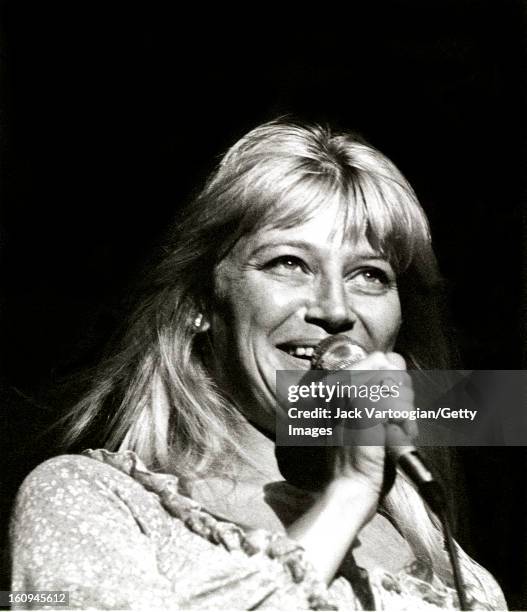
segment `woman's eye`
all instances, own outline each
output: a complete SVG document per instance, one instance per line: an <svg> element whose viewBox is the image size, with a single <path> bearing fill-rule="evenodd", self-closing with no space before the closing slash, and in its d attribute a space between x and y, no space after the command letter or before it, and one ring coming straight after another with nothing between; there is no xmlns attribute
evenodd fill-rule
<svg viewBox="0 0 527 612"><path fill-rule="evenodd" d="M370 282L375 283L389 284L389 279L387 274L383 271L379 269L369 269L362 272L365 279Z"/></svg>
<svg viewBox="0 0 527 612"><path fill-rule="evenodd" d="M377 268L367 268L358 272L352 277L352 281L354 284L367 291L374 292L382 292L395 284L390 277L384 270Z"/></svg>
<svg viewBox="0 0 527 612"><path fill-rule="evenodd" d="M305 262L301 259L295 256L280 256L273 259L266 264L266 268L269 269L277 270L281 272L307 272L307 266Z"/></svg>

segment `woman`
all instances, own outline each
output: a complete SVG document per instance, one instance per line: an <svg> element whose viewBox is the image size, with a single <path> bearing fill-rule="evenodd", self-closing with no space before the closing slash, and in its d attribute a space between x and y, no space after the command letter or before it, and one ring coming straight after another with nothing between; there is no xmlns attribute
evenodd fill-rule
<svg viewBox="0 0 527 612"><path fill-rule="evenodd" d="M139 304L118 347L99 369L91 390L67 418L69 444L80 444L96 431L102 450L58 457L41 465L26 480L19 493L12 521L13 589L69 590L70 603L78 607L253 608L257 607L335 609L457 607L450 572L440 535L416 493L400 476L380 506L384 484L384 446L345 448L336 451L331 480L320 494L310 494L283 483L274 458L275 372L280 369L309 370L309 358L320 340L343 333L366 352L359 368L380 371L446 367L448 360L434 297L438 277L425 216L406 180L387 158L352 134L336 134L320 127L277 121L255 128L230 149L200 194L184 212L166 246L165 255L146 284ZM486 571L462 554L462 563L470 601L474 607L505 608L500 589ZM411 388L398 399L401 408L412 404ZM403 422L397 424L411 435L414 429Z"/></svg>

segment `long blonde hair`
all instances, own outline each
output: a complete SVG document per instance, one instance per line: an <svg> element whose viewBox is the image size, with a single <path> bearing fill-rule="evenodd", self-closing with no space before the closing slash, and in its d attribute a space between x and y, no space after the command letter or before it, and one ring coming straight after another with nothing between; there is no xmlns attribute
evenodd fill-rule
<svg viewBox="0 0 527 612"><path fill-rule="evenodd" d="M261 125L247 134L228 151L198 196L185 208L164 243L163 256L143 283L138 305L128 321L122 339L94 374L91 389L65 417L67 444L78 444L91 431L98 431L98 442L110 450L131 449L152 469L169 469L185 477L205 471L223 471L234 453L240 453L239 435L241 422L238 410L217 384L205 364L203 335L196 336L192 324L198 312L210 309L214 271L239 238L263 226L291 227L313 216L336 197L340 203L341 222L350 236L366 236L373 248L387 256L397 275L403 315L403 322L396 349L405 356L411 368L445 368L448 364L448 352L440 323L437 286L441 283L432 249L428 221L410 186L390 160L353 133L334 133L327 127L280 120ZM401 480L386 503L418 554L431 557L438 538L424 510L416 509L413 494Z"/></svg>

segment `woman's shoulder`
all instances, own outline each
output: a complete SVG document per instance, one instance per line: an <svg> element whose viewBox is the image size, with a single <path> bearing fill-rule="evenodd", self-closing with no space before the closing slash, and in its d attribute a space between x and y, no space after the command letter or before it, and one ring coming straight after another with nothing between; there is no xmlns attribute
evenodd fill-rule
<svg viewBox="0 0 527 612"><path fill-rule="evenodd" d="M126 471L126 463L131 458L125 453L108 453L115 463L99 460L108 451L91 451L86 454L57 456L43 462L30 472L19 488L11 514L9 530L11 540L14 544L53 538L63 542L81 530L86 534L108 533L109 528L116 537L130 538L138 531L156 541L165 537L167 533L181 531L183 526L178 526L168 514L158 496ZM119 461L124 465L122 470L118 466ZM47 537L46 533L55 535Z"/></svg>
<svg viewBox="0 0 527 612"><path fill-rule="evenodd" d="M39 464L27 475L22 484L22 488L53 482L55 487L60 481L71 482L77 480L81 481L85 479L92 480L96 475L105 479L126 479L130 476L132 480L139 480L138 474L151 473L137 455L131 451L112 452L105 449L89 449L79 454L68 454L58 455L48 459ZM163 475L177 482L177 476L165 474Z"/></svg>
<svg viewBox="0 0 527 612"><path fill-rule="evenodd" d="M74 455L69 454L56 456L45 461L33 469L25 478L17 493L12 514L12 521L30 517L54 516L53 521L56 522L56 516L72 513L93 516L95 510L106 515L113 514L127 514L129 518L141 515L162 515L158 499L134 477L133 471L125 469L131 460L126 453L110 453L106 451L88 451L82 454ZM106 453L111 457L110 461L103 461Z"/></svg>
<svg viewBox="0 0 527 612"><path fill-rule="evenodd" d="M150 470L137 454L130 450L114 452L103 449L89 450L77 455L60 455L44 461L30 472L19 489L14 508L15 513L29 506L85 506L91 511L90 503L126 507L135 515L147 512L160 514L165 518L169 516L185 519L200 509L200 505L182 493L180 480L175 474Z"/></svg>
<svg viewBox="0 0 527 612"><path fill-rule="evenodd" d="M76 484L80 486L101 481L95 479L101 478L105 481L115 479L122 479L123 474L107 463L95 460L88 454L66 454L53 457L39 464L26 476L19 490L19 496L27 492L32 492L37 489L41 496L48 490L59 490L61 485L71 487Z"/></svg>
<svg viewBox="0 0 527 612"><path fill-rule="evenodd" d="M77 472L81 473L87 470L96 469L96 463L86 454L64 454L55 456L45 460L34 468L26 477L26 481L46 479L52 476L69 475L73 472Z"/></svg>

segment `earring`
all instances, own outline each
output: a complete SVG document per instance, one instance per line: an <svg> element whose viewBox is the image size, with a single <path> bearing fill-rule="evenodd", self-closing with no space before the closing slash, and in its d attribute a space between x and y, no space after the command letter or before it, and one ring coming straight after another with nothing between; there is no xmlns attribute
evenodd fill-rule
<svg viewBox="0 0 527 612"><path fill-rule="evenodd" d="M204 317L203 313L198 313L193 322L193 326L194 330L196 333L203 332L208 330L210 326L209 322Z"/></svg>

